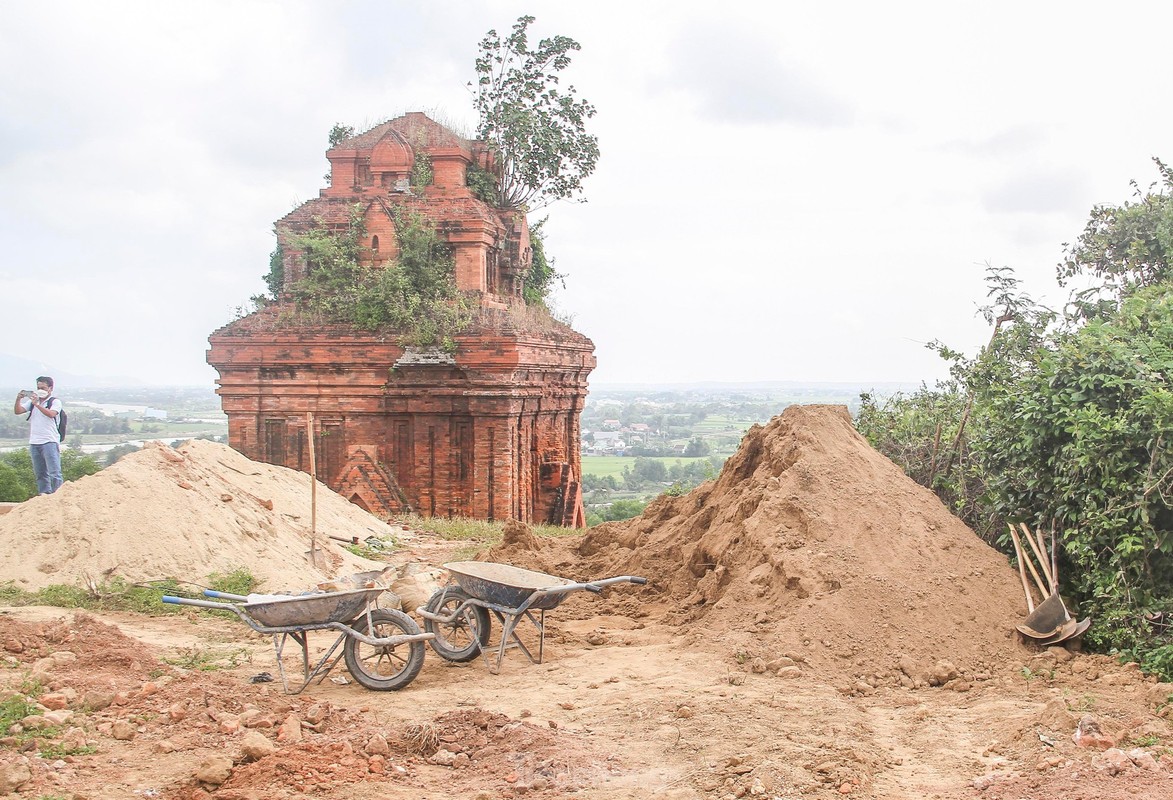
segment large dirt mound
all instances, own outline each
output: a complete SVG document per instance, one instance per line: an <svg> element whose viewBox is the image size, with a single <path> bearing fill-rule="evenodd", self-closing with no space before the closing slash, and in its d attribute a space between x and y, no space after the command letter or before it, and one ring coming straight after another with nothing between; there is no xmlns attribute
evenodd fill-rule
<svg viewBox="0 0 1173 800"><path fill-rule="evenodd" d="M322 535L390 537L394 529L320 484L316 493L316 525L311 525L311 489L309 476L286 468L254 462L225 445L193 439L176 449L153 443L96 474L66 484L55 494L33 498L0 517L0 576L29 591L55 584L96 583L115 575L134 581L171 578L202 583L209 575L246 568L263 581L265 590L308 589L321 580L387 566L357 557ZM307 556L313 527L320 553L313 564Z"/></svg>
<svg viewBox="0 0 1173 800"><path fill-rule="evenodd" d="M657 499L639 519L599 526L579 540L551 544L535 555L506 545L490 555L497 560L517 560L582 579L621 574L646 575L653 587L616 601L628 615L649 614L693 629L695 635L720 639L743 658L777 659L785 653L806 666L833 668L886 682L945 682L958 676L947 669L934 671L940 661L951 661L963 674L972 675L1026 654L1012 633L1026 613L1018 577L1005 560L945 508L934 494L915 483L857 433L845 406L792 406L765 426L753 426L718 478L681 497Z"/></svg>

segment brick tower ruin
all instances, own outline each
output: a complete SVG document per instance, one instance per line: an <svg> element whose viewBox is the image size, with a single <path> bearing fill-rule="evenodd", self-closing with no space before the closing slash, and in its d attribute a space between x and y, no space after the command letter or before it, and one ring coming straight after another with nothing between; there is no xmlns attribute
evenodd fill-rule
<svg viewBox="0 0 1173 800"><path fill-rule="evenodd" d="M338 143L326 153L331 165L331 186L275 223L283 258L284 288L277 301L210 334L207 360L219 373L217 390L229 420L229 445L252 459L310 472L310 434L318 478L331 488L375 514L388 515L409 510L428 516L457 516L581 527L584 523L580 477L580 416L594 359L592 341L562 324L526 313L522 290L532 255L526 215L493 207L476 198L465 182L469 165L492 166L481 143L466 141L421 113L410 113ZM394 269L398 248L393 213L400 208L426 217L452 249L457 287L480 299L480 321L457 338L455 351L405 349L394 332L366 332L349 325L290 323L293 285L311 268L295 237L315 227L343 228L356 207L365 222L364 264ZM417 154L430 158L432 180L426 187L410 185Z"/></svg>

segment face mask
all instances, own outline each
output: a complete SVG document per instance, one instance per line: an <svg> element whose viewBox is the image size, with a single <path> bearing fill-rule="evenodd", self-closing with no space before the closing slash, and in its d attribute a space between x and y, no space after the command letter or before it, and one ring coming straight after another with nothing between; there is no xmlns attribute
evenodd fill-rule
<svg viewBox="0 0 1173 800"><path fill-rule="evenodd" d="M49 396L49 392L45 390L41 389L37 389L36 392L37 396L41 399L45 399Z"/></svg>

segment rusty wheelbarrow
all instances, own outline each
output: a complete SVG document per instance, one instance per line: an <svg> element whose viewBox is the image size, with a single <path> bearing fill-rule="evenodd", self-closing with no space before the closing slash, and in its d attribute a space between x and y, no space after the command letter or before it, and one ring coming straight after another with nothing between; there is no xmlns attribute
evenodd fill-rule
<svg viewBox="0 0 1173 800"><path fill-rule="evenodd" d="M618 583L647 584L646 577L620 576L580 582L495 562L464 561L445 564L450 576L450 583L436 591L425 605L416 610L425 621L425 630L436 635L429 644L437 654L451 662L468 662L483 653L491 672L498 673L506 648L519 648L532 663L541 663L544 651L545 612L558 606L568 594L578 591L602 592L604 588ZM539 632L536 657L517 635L516 626L523 618L529 620ZM488 650L491 628L490 611L502 623L502 633L494 660L489 659Z"/></svg>
<svg viewBox="0 0 1173 800"><path fill-rule="evenodd" d="M425 654L424 641L432 639L434 634L421 632L414 619L399 611L371 606L385 589L381 586L368 586L363 588L298 595L241 595L205 590L206 596L232 602L219 602L164 595L163 602L229 611L237 616L255 631L272 636L283 687L287 694L298 694L316 679L320 683L342 658L355 681L367 688L380 691L397 690L408 685L421 669ZM291 639L301 647L303 681L291 689L281 660L286 639ZM338 633L337 639L312 667L309 660L308 633L316 630L331 630Z"/></svg>

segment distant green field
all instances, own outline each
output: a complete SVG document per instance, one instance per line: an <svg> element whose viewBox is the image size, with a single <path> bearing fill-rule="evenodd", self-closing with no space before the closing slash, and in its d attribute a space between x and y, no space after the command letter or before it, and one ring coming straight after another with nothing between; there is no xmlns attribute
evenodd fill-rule
<svg viewBox="0 0 1173 800"><path fill-rule="evenodd" d="M634 458L619 456L582 456L582 473L603 477L611 475L621 477L625 466L630 467L634 465ZM669 468L678 461L686 463L706 459L702 458L667 457L656 457L652 460L663 462Z"/></svg>
<svg viewBox="0 0 1173 800"><path fill-rule="evenodd" d="M710 415L703 421L692 426L695 434L702 435L722 433L736 434L746 432L755 421L748 419L740 419L719 415Z"/></svg>

